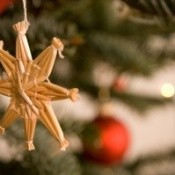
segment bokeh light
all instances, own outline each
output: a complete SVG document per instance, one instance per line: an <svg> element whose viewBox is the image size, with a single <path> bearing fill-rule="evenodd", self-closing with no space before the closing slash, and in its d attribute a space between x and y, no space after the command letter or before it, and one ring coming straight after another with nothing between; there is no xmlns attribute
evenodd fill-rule
<svg viewBox="0 0 175 175"><path fill-rule="evenodd" d="M164 97L168 98L173 97L175 93L175 89L173 85L170 83L166 83L162 85L161 90L161 95Z"/></svg>

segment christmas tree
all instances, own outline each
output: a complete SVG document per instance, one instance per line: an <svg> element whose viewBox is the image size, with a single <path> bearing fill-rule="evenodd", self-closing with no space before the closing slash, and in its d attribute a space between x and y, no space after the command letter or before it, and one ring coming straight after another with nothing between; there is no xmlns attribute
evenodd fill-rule
<svg viewBox="0 0 175 175"><path fill-rule="evenodd" d="M149 110L154 108L158 109L173 104L174 87L170 83L157 95L146 94L143 88L138 92L133 91L132 86L135 78L146 78L151 85L150 79L158 72L162 70L167 66L174 64L174 58L175 54L174 47L174 18L175 2L172 0L167 1L163 0L154 1L150 0L139 0L135 1L129 0L56 0L33 0L27 2L27 6L28 18L30 25L27 35L31 51L33 55L34 59L43 49L47 47L54 36L59 37L62 41L65 47L64 53L65 59L57 59L54 66L52 73L49 78L54 83L68 88L75 87L79 87L81 96L77 103L73 104L65 100L64 102L54 102L52 105L63 129L66 137L70 143L70 148L65 152L60 151L55 141L45 129L42 124L38 123L36 130L36 134L34 139L36 150L29 152L23 148L23 142L24 138L22 128L23 124L20 120L16 122L8 128L5 135L0 137L0 174L11 174L18 175L22 174L43 175L49 174L70 175L111 175L115 174L128 175L135 175L160 174L165 175L169 174L174 175L175 155L174 148L156 154L140 156L134 159L129 158L130 154L125 158L125 154L131 147L133 140L131 130L124 124L125 120L121 120L122 116L114 120L113 109L125 106L129 110L133 111L144 118ZM16 35L11 28L12 25L23 19L23 8L22 1L18 0L9 1L3 0L0 3L0 24L1 28L0 39L4 41L4 49L15 56L15 45ZM1 97L0 116L1 120L6 109L6 105L9 99ZM5 79L4 70L1 65L1 79ZM99 141L99 136L103 146L100 150ZM136 116L128 116L130 121ZM167 96L167 86L170 90ZM121 138L115 142L115 138ZM137 142L143 142L138 139Z"/></svg>

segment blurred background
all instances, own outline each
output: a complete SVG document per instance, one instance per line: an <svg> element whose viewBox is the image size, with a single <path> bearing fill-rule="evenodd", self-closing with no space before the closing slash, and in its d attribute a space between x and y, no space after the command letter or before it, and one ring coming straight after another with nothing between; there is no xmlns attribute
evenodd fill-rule
<svg viewBox="0 0 175 175"><path fill-rule="evenodd" d="M29 175L144 175L175 175L175 103L174 98L175 86L175 0L169 0L76 0L27 0L28 16L31 25L27 34L30 47L34 58L49 45L54 36L61 38L65 46L64 54L66 59L57 59L50 78L53 83L69 88L79 87L81 97L78 102L74 103L68 100L54 102L53 107L66 136L71 145L66 152L61 152L57 143L42 125L38 121L34 142L36 146L36 150L29 152L24 149L23 123L20 119L12 125L0 139L0 175ZM19 21L23 20L23 11L22 0L0 0L0 39L4 41L6 50L15 56L15 42L16 36L11 26ZM0 120L9 102L8 97L0 96ZM3 79L3 70L1 66L1 74Z"/></svg>

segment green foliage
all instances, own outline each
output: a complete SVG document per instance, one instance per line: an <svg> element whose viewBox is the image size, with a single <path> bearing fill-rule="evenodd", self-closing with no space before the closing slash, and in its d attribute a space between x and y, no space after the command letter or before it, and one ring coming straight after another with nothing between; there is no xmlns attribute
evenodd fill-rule
<svg viewBox="0 0 175 175"><path fill-rule="evenodd" d="M147 14L156 15L162 18L167 18L165 19L169 18L171 20L173 17L175 13L174 11L175 9L175 2L171 0L158 0L154 1L150 0L122 0L127 3L133 7L141 11L146 13Z"/></svg>
<svg viewBox="0 0 175 175"><path fill-rule="evenodd" d="M167 41L171 40L174 32L174 14L175 4L173 0L141 0L123 0L131 7L129 12L122 16L118 9L114 7L114 0L42 0L33 0L28 2L28 14L31 25L27 34L32 53L34 58L48 45L54 35L62 38L66 47L64 53L68 67L65 67L58 61L51 78L54 81L69 87L75 86L89 95L95 100L98 99L99 87L93 82L92 72L95 64L101 61L110 64L118 74L126 73L133 76L138 75L150 77L156 71L165 65L168 60L174 60L175 56L175 52L169 51L170 41L165 47L158 51L153 50L148 47L148 42L153 36L157 36ZM46 140L49 136L39 126L38 133L35 140L36 144L36 151L24 154L22 161L18 161L14 160L8 163L0 163L0 174L11 174L18 175L23 174L44 175L48 174L53 175L91 175L95 174L106 175L115 174L128 175L134 173L134 168L127 169L127 167L114 167L113 170L95 165L83 163L81 157L79 157L71 151L61 154L52 152L54 143L50 140ZM11 54L15 54L15 36L11 26L15 23L23 18L22 5L21 1L17 1L13 7L0 16L0 27L1 25L0 39L4 40L5 46ZM124 102L129 106L141 112L156 105L162 105L173 101L169 99L143 96L126 92L121 93L109 88L111 98L116 98ZM86 125L79 122L63 120L62 122L64 130L68 133L72 132L79 135ZM15 125L8 133L13 136L21 143L23 139ZM64 70L64 76L58 76L58 70ZM133 10L134 7L138 11Z"/></svg>

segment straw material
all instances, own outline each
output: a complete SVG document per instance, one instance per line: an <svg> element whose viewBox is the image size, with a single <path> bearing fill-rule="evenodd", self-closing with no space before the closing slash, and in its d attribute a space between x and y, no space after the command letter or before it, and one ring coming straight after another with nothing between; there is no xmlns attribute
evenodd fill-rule
<svg viewBox="0 0 175 175"><path fill-rule="evenodd" d="M29 26L28 22L23 21L14 25L13 27L17 33L16 48L16 58L11 55L3 49L3 43L4 42L0 41L0 61L5 70L7 74L5 78L0 79L0 94L2 94L11 97L10 103L0 124L0 134L3 134L6 128L10 126L13 122L20 118L24 119L24 125L26 141L26 147L29 151L35 149L33 142L36 124L37 120L41 121L60 144L61 150L65 150L69 143L65 140L63 132L61 128L54 112L51 106L51 101L56 100L60 100L68 98L75 102L79 97L77 87L69 90L63 87L51 83L48 79L54 64L58 52L59 57L63 58L62 52L64 48L62 42L58 39L54 37L51 45L44 50L35 60L32 60L32 56L30 50L27 39L25 35Z"/></svg>

